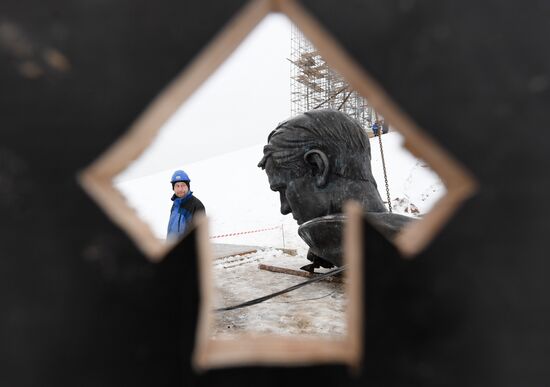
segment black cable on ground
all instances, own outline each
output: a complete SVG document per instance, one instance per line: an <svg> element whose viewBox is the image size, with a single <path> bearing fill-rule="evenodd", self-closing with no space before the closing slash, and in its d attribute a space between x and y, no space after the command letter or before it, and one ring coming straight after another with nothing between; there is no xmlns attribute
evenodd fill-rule
<svg viewBox="0 0 550 387"><path fill-rule="evenodd" d="M297 289L309 284L337 274L344 271L346 268L346 266L342 266L340 267L298 284L274 293L258 298L239 304L227 307L215 309L214 312L221 312L226 311L233 310L258 304L272 298Z"/></svg>
<svg viewBox="0 0 550 387"><path fill-rule="evenodd" d="M311 298L295 300L283 301L272 301L272 303L283 303L292 304L296 303L309 301L313 301L325 298L330 296L334 294L338 290L335 290L331 292L322 296Z"/></svg>

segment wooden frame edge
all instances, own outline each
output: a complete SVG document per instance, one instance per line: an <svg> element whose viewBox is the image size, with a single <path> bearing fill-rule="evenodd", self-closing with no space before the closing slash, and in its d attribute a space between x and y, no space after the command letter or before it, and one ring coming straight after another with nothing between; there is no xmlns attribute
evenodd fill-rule
<svg viewBox="0 0 550 387"><path fill-rule="evenodd" d="M227 339L208 340L204 361L197 369L200 372L210 369L234 366L251 366L266 365L291 366L295 367L316 364L329 364L350 363L350 351L347 340L332 340L320 338L313 338L309 339L271 335L239 335L238 337Z"/></svg>
<svg viewBox="0 0 550 387"><path fill-rule="evenodd" d="M474 194L477 188L477 181L469 171L449 153L439 145L427 134L405 113L397 106L384 90L340 45L311 15L294 0L278 0L279 10L288 16L293 23L297 25L304 34L315 46L330 66L341 74L351 86L367 99L405 138L404 147L417 157L425 161L438 175L446 186L447 192L421 221L414 222L403 230L394 241L396 246L403 256L410 258L419 253L436 235L457 209L462 201Z"/></svg>
<svg viewBox="0 0 550 387"><path fill-rule="evenodd" d="M150 228L128 205L122 193L112 186L112 181L94 176L90 170L86 170L77 175L77 180L84 190L103 210L113 222L127 233L140 250L144 252L147 258L154 262L160 261L167 251L171 249L173 244L167 242L163 244L155 238Z"/></svg>
<svg viewBox="0 0 550 387"><path fill-rule="evenodd" d="M139 248L154 262L158 262L173 246L158 243L149 227L145 225L128 205L120 192L114 188L112 179L123 170L149 146L162 126L170 117L227 58L258 23L273 11L282 12L303 31L333 67L343 75L353 88L369 99L379 112L390 120L405 137L405 147L417 157L421 156L443 180L448 190L446 194L422 221L405 229L396 240L397 247L406 256L414 256L431 240L464 199L474 192L477 184L474 178L449 154L438 145L395 105L382 89L339 45L314 19L293 0L252 0L234 18L201 52L151 103L124 134L78 176L79 183L117 225L127 232ZM300 340L269 335L263 337L241 336L245 340L252 339L252 344L237 340L213 342L208 336L212 322L211 285L211 265L212 257L206 217L196 221L199 252L199 271L201 299L193 360L194 367L200 371L208 368L247 364L296 365L343 362L358 368L362 354L362 329L363 313L361 309L362 287L361 273L362 241L360 220L362 212L352 205L349 214L349 231L345 232L345 255L349 265L350 280L346 292L350 298L347 310L348 329L344 340L328 340L324 339ZM413 243L403 242L412 239Z"/></svg>
<svg viewBox="0 0 550 387"><path fill-rule="evenodd" d="M212 296L213 277L212 273L213 255L208 233L208 221L206 216L200 216L196 223L197 227L196 231L197 245L197 267L198 271L197 276L200 282L199 290L200 294L199 299L199 305L197 323L195 338L195 347L192 357L192 366L198 371L205 369L208 363L208 357L210 353L209 342L209 333L211 329L213 321L212 316Z"/></svg>
<svg viewBox="0 0 550 387"><path fill-rule="evenodd" d="M177 110L235 50L252 30L272 9L271 0L252 0L233 17L227 25L220 30L211 42L206 45L195 59L185 68L156 96L150 104L125 133L89 166L95 175L113 177L122 171L148 147L160 129Z"/></svg>
<svg viewBox="0 0 550 387"><path fill-rule="evenodd" d="M345 285L348 298L347 320L348 336L349 364L355 371L359 370L363 354L363 325L365 312L363 309L363 253L364 249L363 242L363 210L360 204L351 201L346 204L344 209L347 219L344 231L343 245L344 253L348 266L347 274L348 280Z"/></svg>
<svg viewBox="0 0 550 387"><path fill-rule="evenodd" d="M472 195L473 195L476 189L474 185L466 185L460 188L456 187L449 191L439 200L435 204L432 208L421 221L412 222L403 229L396 237L394 243L404 258L412 258L425 248L436 236L464 201Z"/></svg>
<svg viewBox="0 0 550 387"><path fill-rule="evenodd" d="M229 338L211 339L213 316L212 290L213 286L212 268L213 257L208 236L207 220L203 219L198 223L199 271L201 298L194 353L192 362L196 371L201 372L209 369L241 365L266 365L299 366L324 363L346 364L353 368L358 369L362 354L362 268L361 264L362 250L361 224L362 214L361 206L351 203L346 209L346 213L349 217L344 232L345 249L344 258L348 268L346 272L348 277L345 286L348 303L346 309L346 320L347 324L346 335L342 338L332 338L315 337L301 338L262 334L242 334Z"/></svg>
<svg viewBox="0 0 550 387"><path fill-rule="evenodd" d="M162 243L157 240L149 226L141 220L135 211L128 206L124 197L113 185L113 180L117 174L124 170L148 148L161 128L178 109L234 51L258 23L274 9L271 0L250 0L230 21L199 54L185 69L160 92L131 125L129 129L82 171L77 176L77 181L88 194L113 221L126 232L142 252L153 262L159 262L176 243L170 242Z"/></svg>

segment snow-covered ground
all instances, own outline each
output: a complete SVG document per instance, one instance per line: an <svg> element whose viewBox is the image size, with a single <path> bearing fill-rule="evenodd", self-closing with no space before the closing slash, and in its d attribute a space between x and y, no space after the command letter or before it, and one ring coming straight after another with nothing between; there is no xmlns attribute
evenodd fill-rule
<svg viewBox="0 0 550 387"><path fill-rule="evenodd" d="M115 182L116 187L126 196L128 202L149 225L157 238L164 238L171 205L170 198L172 194L170 179L174 169L183 169L190 175L192 192L206 205L212 242L266 247L256 253L216 260L213 271L216 288L215 307L230 306L271 293L302 282L304 278L258 270L259 263L298 269L306 263L307 246L297 235L297 225L291 215L280 215L278 194L270 190L266 173L256 166L262 156L263 143L187 165L182 165L141 178ZM342 284L319 282L251 307L216 314L215 337L241 332L271 333L290 335L325 335L336 336L345 334L345 296ZM424 215L444 193L445 189L437 176L421 161L402 149L402 136L396 132L390 132L382 137L390 191L394 212L410 215ZM372 167L382 199L386 198L385 186L378 139L371 138ZM298 254L293 257L275 249L282 247L296 249Z"/></svg>
<svg viewBox="0 0 550 387"><path fill-rule="evenodd" d="M346 332L346 322L345 317L346 299L343 283L319 281L253 306L229 311L220 312L216 314L213 336L220 337L235 333L257 333L293 336L343 336ZM306 280L301 277L266 271L257 269L259 263L270 265L299 268L306 262L302 256L291 256L274 249L268 249L243 256L225 258L215 261L214 267L216 292L214 307L219 308L237 304L284 289Z"/></svg>

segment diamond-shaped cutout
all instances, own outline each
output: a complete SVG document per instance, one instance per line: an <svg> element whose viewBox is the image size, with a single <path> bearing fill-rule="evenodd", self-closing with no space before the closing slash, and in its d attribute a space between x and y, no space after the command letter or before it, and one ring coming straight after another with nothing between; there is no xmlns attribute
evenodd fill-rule
<svg viewBox="0 0 550 387"><path fill-rule="evenodd" d="M462 201L473 191L474 181L451 157L428 138L396 107L375 82L358 67L320 26L293 1L253 1L242 13L208 48L143 114L125 136L80 175L80 180L85 188L117 223L123 227L149 258L159 261L176 242L162 242L162 229L154 215L151 222L129 204L132 188L129 182L125 192L123 173L133 173L126 168L150 146L158 132L161 139L171 122L178 122L177 115L190 116L186 111L222 70L217 68L264 17L274 10L281 11L300 27L307 38L294 31L292 39L312 45L296 51L296 58L289 54L293 69L292 78L296 86L292 90L293 114L314 108L329 107L343 110L350 114L361 110L360 104L367 103L362 109L363 117L355 116L368 132L378 125L381 136L371 138L372 168L382 197L386 196L382 160L378 147L385 152L388 163L386 175L389 179L390 205L396 195L406 204L400 208L410 216L415 204L419 211L428 210L411 199L410 191L403 189L402 183L415 178L420 173L429 174L419 180L430 183L414 191L435 200L437 193L443 195L429 212L413 221L395 237L394 242L404 256L413 256L429 242ZM212 291L212 245L207 242L213 238L236 232L242 235L271 228L272 224L253 224L233 230L215 229L221 222L212 214L210 233L205 219L198 222L201 245L201 282L203 297L195 358L196 365L203 367L241 363L344 362L356 364L360 355L359 340L361 325L359 293L361 279L357 278L360 253L357 229L362 210L350 210L345 258L348 265L348 284L340 290L347 299L346 313L340 316L345 327L335 335L325 336L321 333L314 338L267 336L261 331L244 332L255 334L251 342L242 333L216 338L215 326L222 321L210 312L214 307ZM315 93L314 77L307 78L313 69L323 67L325 62L335 75L332 94ZM208 198L206 184L208 176L187 159L182 167L190 173L193 186L201 199ZM395 172L403 170L391 164L403 138L406 146L420 161L411 156L399 163L411 165L400 178ZM263 140L278 121L287 118L288 114L281 115L271 107L263 110L264 118L274 113L273 124L258 123L258 132ZM210 137L221 137L227 130L234 135L240 133L234 117L225 116L232 125L211 131ZM438 189L439 178L425 171L429 164L445 184L446 191ZM314 60L310 67L296 64L301 59ZM154 185L167 185L171 173L165 172L166 181ZM384 135L383 119L388 123L389 133ZM226 98L227 102L244 104L242 100ZM233 144L227 139L222 142L230 151ZM167 221L166 211L156 210L162 217ZM267 195L275 196L264 182ZM189 150L199 146L190 141ZM287 233L297 229L287 225ZM208 213L211 200L205 200ZM435 188L435 195L424 191ZM246 203L250 208L252 199L246 199ZM304 102L304 95L312 99ZM213 73L210 81L203 83ZM255 242L260 234L254 234ZM252 86L243 84L247 90Z"/></svg>

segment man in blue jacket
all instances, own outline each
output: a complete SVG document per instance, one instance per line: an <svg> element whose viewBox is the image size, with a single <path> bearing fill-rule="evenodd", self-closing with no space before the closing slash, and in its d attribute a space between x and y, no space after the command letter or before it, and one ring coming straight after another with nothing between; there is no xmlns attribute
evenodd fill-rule
<svg viewBox="0 0 550 387"><path fill-rule="evenodd" d="M193 194L190 190L190 177L182 170L176 170L172 176L171 181L172 187L174 194L171 199L173 203L170 214L167 233L167 239L174 239L183 235L191 222L193 217L197 213L201 212L205 213L205 208L201 201L193 195Z"/></svg>

